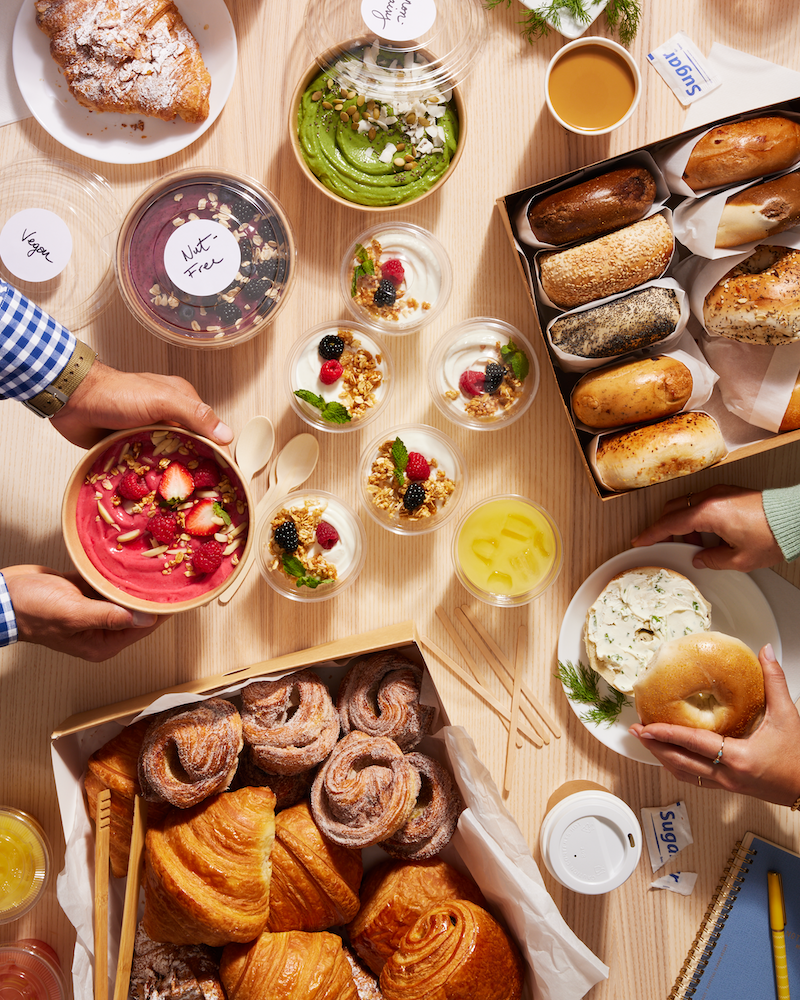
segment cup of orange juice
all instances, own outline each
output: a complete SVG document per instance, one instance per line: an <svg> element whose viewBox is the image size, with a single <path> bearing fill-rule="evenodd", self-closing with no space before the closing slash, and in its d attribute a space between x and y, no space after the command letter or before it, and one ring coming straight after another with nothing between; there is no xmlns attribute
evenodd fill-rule
<svg viewBox="0 0 800 1000"><path fill-rule="evenodd" d="M0 806L0 924L5 924L18 919L30 910L41 898L50 876L51 860L50 846L44 831L36 820L26 813L12 807Z"/></svg>
<svg viewBox="0 0 800 1000"><path fill-rule="evenodd" d="M603 135L619 127L631 117L638 104L642 87L641 75L635 60L625 48L612 40L599 37L579 38L562 47L550 61L546 72L545 90L547 106L556 121L566 129L580 135Z"/></svg>
<svg viewBox="0 0 800 1000"><path fill-rule="evenodd" d="M542 594L557 579L563 560L563 548L561 534L555 521L545 509L533 501L515 494L507 494L480 501L465 513L457 526L452 543L452 556L456 575L463 586L475 596L486 603L502 607L513 607L526 604Z"/></svg>

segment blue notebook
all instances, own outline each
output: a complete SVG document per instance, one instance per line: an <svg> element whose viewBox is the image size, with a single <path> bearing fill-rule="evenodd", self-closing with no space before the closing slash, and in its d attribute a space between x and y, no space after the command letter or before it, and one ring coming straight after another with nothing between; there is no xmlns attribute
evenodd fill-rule
<svg viewBox="0 0 800 1000"><path fill-rule="evenodd" d="M787 920L785 931L790 991L793 1000L800 1000L800 856L748 832L733 852L670 997L697 1000L772 1000L776 995L767 888L767 871L773 870L781 872Z"/></svg>

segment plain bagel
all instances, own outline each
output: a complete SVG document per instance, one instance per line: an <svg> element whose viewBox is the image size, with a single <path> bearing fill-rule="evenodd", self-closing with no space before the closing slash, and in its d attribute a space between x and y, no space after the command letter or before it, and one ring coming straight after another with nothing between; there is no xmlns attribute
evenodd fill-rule
<svg viewBox="0 0 800 1000"><path fill-rule="evenodd" d="M787 169L800 159L800 124L777 115L729 123L713 128L698 140L689 156L683 176L684 180L693 191L707 190L712 187L735 183Z"/></svg>
<svg viewBox="0 0 800 1000"><path fill-rule="evenodd" d="M700 632L673 639L661 645L644 671L640 673L633 687L637 712L643 725L659 722L713 731L722 736L738 737L746 735L763 713L765 704L763 672L758 658L751 649L737 638L718 632Z"/></svg>

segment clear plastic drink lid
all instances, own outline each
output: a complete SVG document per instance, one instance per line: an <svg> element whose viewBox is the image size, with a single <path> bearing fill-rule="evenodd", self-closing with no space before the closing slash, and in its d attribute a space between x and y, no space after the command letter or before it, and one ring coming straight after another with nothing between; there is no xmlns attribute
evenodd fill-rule
<svg viewBox="0 0 800 1000"><path fill-rule="evenodd" d="M392 95L419 96L434 91L446 92L464 81L477 62L486 39L486 15L481 0L415 0L414 5L395 0L308 0L304 24L307 43L321 68L335 71L342 82L358 92L391 102Z"/></svg>

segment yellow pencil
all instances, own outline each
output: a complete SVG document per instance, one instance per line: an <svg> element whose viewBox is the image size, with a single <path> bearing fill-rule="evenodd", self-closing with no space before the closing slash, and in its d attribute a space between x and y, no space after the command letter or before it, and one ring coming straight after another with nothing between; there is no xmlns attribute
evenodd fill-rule
<svg viewBox="0 0 800 1000"><path fill-rule="evenodd" d="M790 996L785 938L785 907L781 876L778 872L768 870L768 890L770 922L776 982L777 1000L790 1000Z"/></svg>

